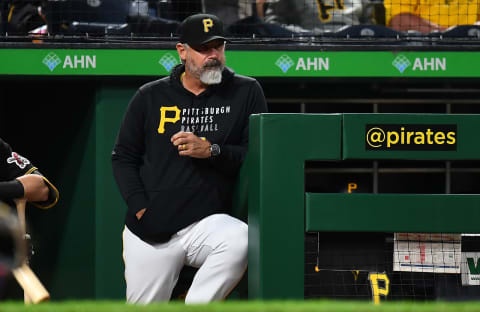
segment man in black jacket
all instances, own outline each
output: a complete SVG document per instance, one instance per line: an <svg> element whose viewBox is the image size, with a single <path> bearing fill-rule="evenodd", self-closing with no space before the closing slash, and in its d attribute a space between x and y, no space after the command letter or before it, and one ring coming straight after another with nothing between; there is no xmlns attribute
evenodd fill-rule
<svg viewBox="0 0 480 312"><path fill-rule="evenodd" d="M232 70L225 66L225 41L222 22L215 15L197 14L186 18L179 27L180 41L176 46L182 63L174 68L169 76L142 86L130 102L123 120L112 155L113 171L121 193L128 206L124 236L125 277L127 284L127 301L141 303L169 300L181 269L185 265L199 268L186 297L186 303L202 303L225 298L241 278L247 266L248 227L245 223L227 214L231 205L232 188L248 147L248 119L251 114L266 112L266 102L261 87L255 79L234 74Z"/></svg>

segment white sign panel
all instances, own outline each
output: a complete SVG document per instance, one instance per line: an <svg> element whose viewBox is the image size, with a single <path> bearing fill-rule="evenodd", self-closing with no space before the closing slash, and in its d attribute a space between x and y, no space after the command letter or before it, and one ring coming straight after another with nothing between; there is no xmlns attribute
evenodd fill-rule
<svg viewBox="0 0 480 312"><path fill-rule="evenodd" d="M462 285L467 286L480 285L480 252L462 252L461 269Z"/></svg>
<svg viewBox="0 0 480 312"><path fill-rule="evenodd" d="M419 272L444 273L460 273L461 249L461 234L450 234L408 233L395 233L394 242L394 263L393 267L394 271Z"/></svg>

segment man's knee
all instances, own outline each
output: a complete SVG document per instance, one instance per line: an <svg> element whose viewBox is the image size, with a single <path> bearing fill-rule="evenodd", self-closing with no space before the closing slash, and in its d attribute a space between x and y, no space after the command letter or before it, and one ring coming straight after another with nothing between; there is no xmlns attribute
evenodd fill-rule
<svg viewBox="0 0 480 312"><path fill-rule="evenodd" d="M247 261L248 247L248 228L246 224L242 223L242 224L236 227L229 230L229 235L226 236L227 240L226 242L227 246L227 252L229 260L234 264L237 264L242 266L246 265Z"/></svg>

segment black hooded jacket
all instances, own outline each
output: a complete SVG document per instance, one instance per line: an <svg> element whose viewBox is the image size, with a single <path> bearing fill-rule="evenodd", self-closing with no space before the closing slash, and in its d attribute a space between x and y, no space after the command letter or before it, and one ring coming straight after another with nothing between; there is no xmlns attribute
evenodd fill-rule
<svg viewBox="0 0 480 312"><path fill-rule="evenodd" d="M227 213L231 205L232 189L239 169L247 151L248 143L248 121L251 114L267 112L266 104L262 89L255 79L234 74L229 68L225 68L222 74L222 83L211 86L197 96L185 89L179 79L184 70L184 65L178 65L172 71L171 75L140 87L127 108L112 154L113 172L121 193L128 206L125 222L127 227L143 240L150 243L167 241L177 231L209 215L222 212ZM193 132L200 137L204 137L213 144L218 144L221 148L221 155L206 159L197 159L178 155L178 149L171 143L170 138L179 131ZM146 207L145 213L139 221L136 217L136 213Z"/></svg>

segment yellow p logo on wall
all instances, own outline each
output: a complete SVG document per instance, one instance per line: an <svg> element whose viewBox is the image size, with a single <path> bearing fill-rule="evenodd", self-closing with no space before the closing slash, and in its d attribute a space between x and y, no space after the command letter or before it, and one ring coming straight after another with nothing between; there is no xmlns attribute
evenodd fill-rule
<svg viewBox="0 0 480 312"><path fill-rule="evenodd" d="M160 119L160 121L158 131L161 134L165 132L165 123L169 122L170 123L176 123L179 119L180 121L180 108L179 110L177 106L163 107L163 105L160 109L161 114ZM166 113L170 111L175 113L174 117L168 117L167 118Z"/></svg>
<svg viewBox="0 0 480 312"><path fill-rule="evenodd" d="M213 27L213 20L209 18L205 19L202 20L204 27L204 32L208 33L209 32L209 28Z"/></svg>
<svg viewBox="0 0 480 312"><path fill-rule="evenodd" d="M368 277L369 280L371 285L372 293L374 304L379 304L380 302L380 297L381 295L386 297L389 293L389 279L386 273L370 273ZM383 282L384 283L384 287L379 287L379 282Z"/></svg>

